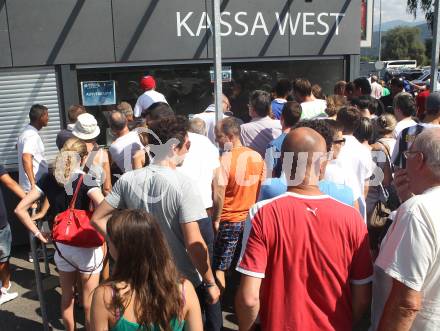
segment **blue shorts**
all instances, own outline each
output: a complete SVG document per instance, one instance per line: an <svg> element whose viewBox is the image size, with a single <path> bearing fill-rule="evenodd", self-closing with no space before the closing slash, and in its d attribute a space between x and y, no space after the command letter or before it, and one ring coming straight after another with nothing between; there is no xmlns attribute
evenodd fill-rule
<svg viewBox="0 0 440 331"><path fill-rule="evenodd" d="M0 229L0 263L4 263L9 261L11 250L12 236L10 226L8 223L4 228Z"/></svg>
<svg viewBox="0 0 440 331"><path fill-rule="evenodd" d="M225 271L229 269L235 257L240 253L241 247L241 243L243 234L244 226L244 222L232 222L222 221L220 224L218 233L215 242L214 249L214 253L213 266L215 270L221 270Z"/></svg>

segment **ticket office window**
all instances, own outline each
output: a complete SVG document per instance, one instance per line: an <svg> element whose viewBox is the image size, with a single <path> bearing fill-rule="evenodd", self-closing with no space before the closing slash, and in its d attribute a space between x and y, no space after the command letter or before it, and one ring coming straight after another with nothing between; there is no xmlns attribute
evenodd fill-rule
<svg viewBox="0 0 440 331"><path fill-rule="evenodd" d="M117 102L127 101L134 107L138 96L143 93L138 84L141 77L148 74L155 76L158 91L164 94L167 100L176 113L184 115L199 113L204 111L208 105L212 103L213 86L211 82L209 72L212 65L205 63L198 64L162 65L143 67L126 67L91 69L83 69L78 71L78 81L116 80L116 92ZM312 83L321 85L325 94L331 94L336 81L344 79L344 60L308 60L229 63L225 61L224 66L230 66L232 70L232 82L223 84L224 93L230 97L233 112L245 121L249 120L247 107L249 93L256 89L271 91L279 79L284 78L292 80L299 77L309 79ZM87 108L97 119L101 129L108 128L107 118L108 111L114 109L114 106L96 106ZM105 143L105 134L99 136L98 143Z"/></svg>

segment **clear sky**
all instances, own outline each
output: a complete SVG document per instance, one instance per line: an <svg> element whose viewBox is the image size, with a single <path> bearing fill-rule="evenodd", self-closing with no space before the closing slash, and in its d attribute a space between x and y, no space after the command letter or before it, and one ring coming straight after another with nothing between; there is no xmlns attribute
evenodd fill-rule
<svg viewBox="0 0 440 331"><path fill-rule="evenodd" d="M408 14L406 10L407 6L406 5L406 0L382 0L382 22L386 22L394 20L414 21L413 15ZM379 5L381 0L375 0L375 10L374 25L377 25L379 22ZM420 11L417 15L416 21L420 21L424 20L424 15Z"/></svg>

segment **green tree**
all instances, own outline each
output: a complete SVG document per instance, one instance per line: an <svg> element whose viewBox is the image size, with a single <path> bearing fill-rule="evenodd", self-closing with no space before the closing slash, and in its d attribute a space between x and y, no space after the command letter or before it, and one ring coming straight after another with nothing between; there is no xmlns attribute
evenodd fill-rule
<svg viewBox="0 0 440 331"><path fill-rule="evenodd" d="M382 58L385 60L411 59L415 59L420 66L426 63L425 44L421 40L420 33L420 29L413 27L397 27L387 32L383 38Z"/></svg>
<svg viewBox="0 0 440 331"><path fill-rule="evenodd" d="M433 15L435 0L407 0L407 8L408 12L414 15L415 19L417 15L417 10L420 9L425 15L425 17L427 21L430 25L432 31L433 23Z"/></svg>

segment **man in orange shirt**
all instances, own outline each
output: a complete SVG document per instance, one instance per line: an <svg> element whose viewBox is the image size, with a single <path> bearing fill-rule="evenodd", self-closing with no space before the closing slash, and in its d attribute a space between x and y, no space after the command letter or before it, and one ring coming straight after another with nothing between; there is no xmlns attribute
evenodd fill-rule
<svg viewBox="0 0 440 331"><path fill-rule="evenodd" d="M240 139L240 123L238 119L230 117L219 122L215 129L216 140L220 148L225 151L220 160L221 165L214 181L214 202L213 219L216 236L213 265L220 287L224 289L225 285L225 273L229 268L235 256L239 254L244 225L249 209L257 200L261 183L264 179L265 171L264 161L259 153L247 147L242 146Z"/></svg>

